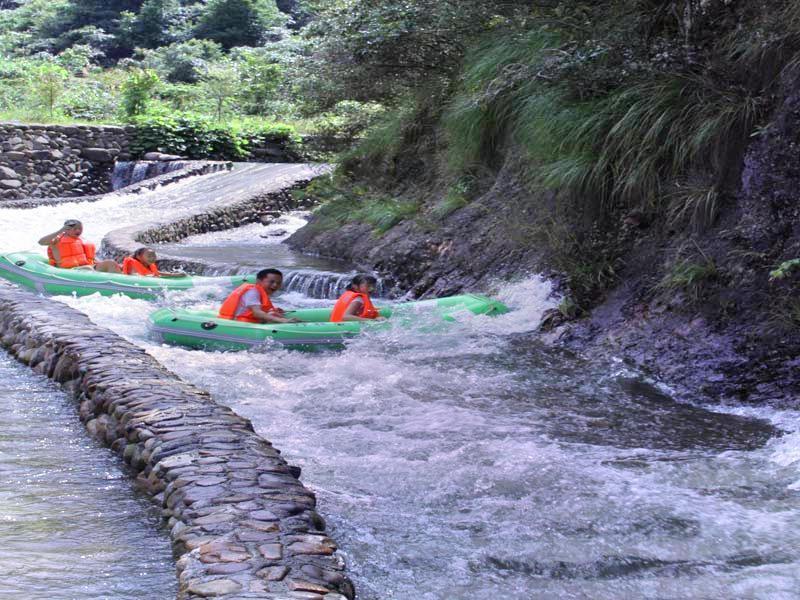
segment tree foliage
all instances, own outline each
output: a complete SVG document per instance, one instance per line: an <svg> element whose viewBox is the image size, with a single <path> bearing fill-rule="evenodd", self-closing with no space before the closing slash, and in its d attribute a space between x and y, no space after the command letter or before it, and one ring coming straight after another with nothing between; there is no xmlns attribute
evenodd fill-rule
<svg viewBox="0 0 800 600"><path fill-rule="evenodd" d="M31 73L31 88L37 99L42 106L47 109L49 115L53 116L56 103L64 91L65 83L70 74L62 67L51 63L45 63L34 69Z"/></svg>
<svg viewBox="0 0 800 600"><path fill-rule="evenodd" d="M195 34L199 37L215 41L227 49L237 46L256 46L264 39L266 30L279 22L279 14L273 0L210 0L198 23Z"/></svg>

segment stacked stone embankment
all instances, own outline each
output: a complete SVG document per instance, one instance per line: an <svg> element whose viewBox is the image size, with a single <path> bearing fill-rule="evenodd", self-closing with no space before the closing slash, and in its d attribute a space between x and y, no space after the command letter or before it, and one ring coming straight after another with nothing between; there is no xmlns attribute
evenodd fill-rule
<svg viewBox="0 0 800 600"><path fill-rule="evenodd" d="M134 129L130 127L73 125L68 126L0 123L0 199L38 198L62 196L79 196L97 194L109 191L111 187L111 176L115 160L130 160L130 144Z"/></svg>
<svg viewBox="0 0 800 600"><path fill-rule="evenodd" d="M91 322L85 315L60 303L6 285L0 284L0 342L14 357L64 386L80 405L80 415L91 435L119 453L135 474L137 484L158 503L168 527L176 556L180 588L178 598L254 598L322 600L344 600L355 595L334 541L325 534L325 523L316 510L315 495L298 480L300 470L287 464L276 448L255 433L250 422L168 371L143 350Z"/></svg>

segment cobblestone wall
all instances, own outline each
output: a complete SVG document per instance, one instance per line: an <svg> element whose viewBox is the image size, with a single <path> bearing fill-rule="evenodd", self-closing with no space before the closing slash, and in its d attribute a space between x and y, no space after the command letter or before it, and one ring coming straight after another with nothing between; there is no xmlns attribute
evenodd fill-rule
<svg viewBox="0 0 800 600"><path fill-rule="evenodd" d="M250 422L168 371L143 350L91 322L85 315L67 306L0 283L0 342L17 359L65 386L80 405L80 414L90 434L119 453L135 474L137 484L157 502L166 521L178 561L179 599L214 597L323 600L353 599L354 591L334 541L325 534L325 522L315 509L315 495L298 480L300 470L287 464L276 448L255 433Z"/></svg>
<svg viewBox="0 0 800 600"><path fill-rule="evenodd" d="M0 123L0 199L36 198L60 196L82 196L107 192L111 187L111 175L115 160L126 160L130 159L129 144L133 129L128 127L75 125L71 126L45 125L29 125Z"/></svg>

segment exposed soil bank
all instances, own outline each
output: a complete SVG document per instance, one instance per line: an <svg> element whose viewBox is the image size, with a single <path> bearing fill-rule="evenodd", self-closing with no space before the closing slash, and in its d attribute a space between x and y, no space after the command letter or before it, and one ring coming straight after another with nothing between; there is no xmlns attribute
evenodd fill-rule
<svg viewBox="0 0 800 600"><path fill-rule="evenodd" d="M730 187L721 198L716 220L701 232L667 225L663 217L623 213L598 233L616 250L613 285L585 306L589 316L567 323L557 314L547 322L550 339L582 351L608 350L654 373L680 392L696 397L699 392L716 399L797 406L800 395L800 310L798 274L773 282L768 275L780 262L800 257L800 171L796 156L800 141L800 82L791 82L770 124L738 157L732 157ZM553 257L570 234L549 227L554 199L546 193L534 193L524 184L524 168L510 152L487 192L444 218L435 217L435 200L414 218L403 221L382 236L376 236L369 225L351 222L334 231L313 222L289 239L291 247L345 260L375 271L394 281L396 294L408 292L413 296L443 295L489 288L497 278L520 278L532 272L545 272L560 280L560 262ZM574 235L597 228L584 216ZM688 268L700 275L688 279L680 270ZM572 256L579 270L581 261L593 260L586 256Z"/></svg>
<svg viewBox="0 0 800 600"><path fill-rule="evenodd" d="M315 511L316 497L298 481L299 470L288 465L273 446L254 432L251 423L169 372L145 352L111 332L97 326L76 310L4 284L0 289L0 341L17 359L60 383L74 395L89 433L118 452L137 475L137 482L162 508L178 558L179 598L221 597L254 598L298 597L319 599L352 598L354 594L333 541L325 535L325 522Z"/></svg>

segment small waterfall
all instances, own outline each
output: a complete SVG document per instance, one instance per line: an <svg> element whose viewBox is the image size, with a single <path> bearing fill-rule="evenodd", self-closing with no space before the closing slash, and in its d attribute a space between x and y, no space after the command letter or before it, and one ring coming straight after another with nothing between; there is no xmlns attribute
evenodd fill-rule
<svg viewBox="0 0 800 600"><path fill-rule="evenodd" d="M337 299L346 289L354 274L346 274L316 271L293 271L285 273L282 290L298 292L310 297L318 299ZM382 296L384 291L383 281L379 279L373 296Z"/></svg>
<svg viewBox="0 0 800 600"><path fill-rule="evenodd" d="M112 191L119 189L127 185L130 181L135 163L128 161L119 161L114 164L114 169L112 173Z"/></svg>
<svg viewBox="0 0 800 600"><path fill-rule="evenodd" d="M112 190L117 190L130 185L167 173L184 168L185 163L181 161L120 161L115 164L112 176Z"/></svg>

